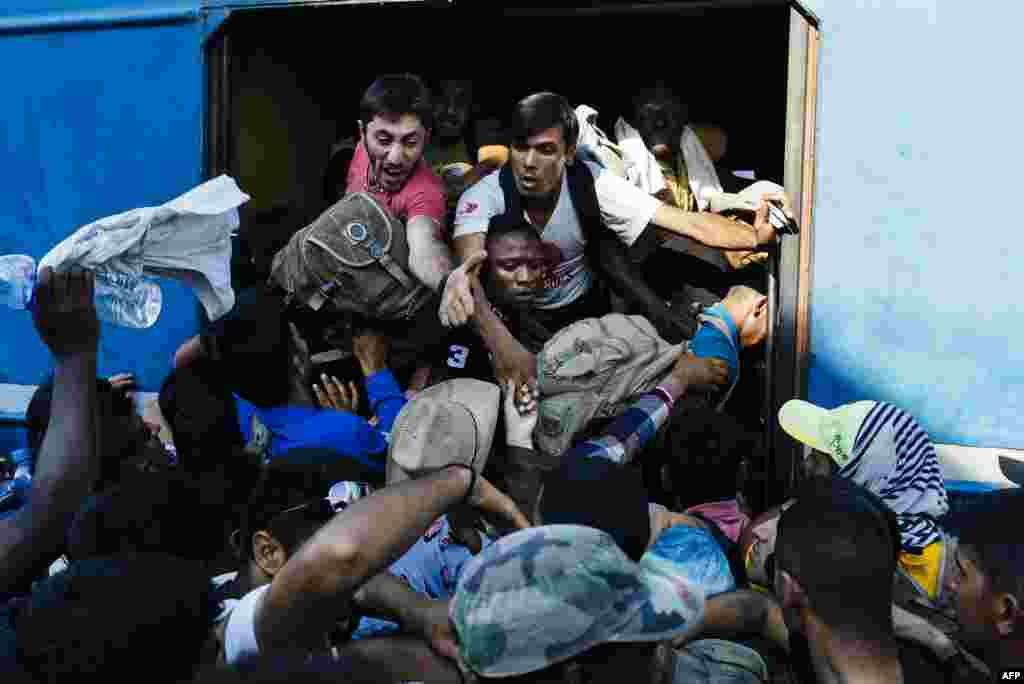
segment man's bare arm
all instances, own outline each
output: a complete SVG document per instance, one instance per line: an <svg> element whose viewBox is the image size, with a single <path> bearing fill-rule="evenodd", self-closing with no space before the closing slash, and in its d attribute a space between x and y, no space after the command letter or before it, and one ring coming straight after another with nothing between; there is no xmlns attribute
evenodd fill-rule
<svg viewBox="0 0 1024 684"><path fill-rule="evenodd" d="M455 256L459 264L464 263L471 255L485 250L486 233L480 232L463 235L454 239Z"/></svg>
<svg viewBox="0 0 1024 684"><path fill-rule="evenodd" d="M423 478L392 485L358 501L330 521L293 555L273 581L256 611L256 634L261 650L278 646L313 645L345 607L354 590L405 552L438 517L463 500L471 483L470 473L465 468L447 468ZM515 520L517 526L526 527L528 523L509 498L498 491L482 477L478 477L468 503L482 510Z"/></svg>
<svg viewBox="0 0 1024 684"><path fill-rule="evenodd" d="M393 621L410 630L415 630L424 622L424 615L430 608L432 599L415 591L403 581L385 570L375 575L358 589L353 596L353 600L364 615Z"/></svg>
<svg viewBox="0 0 1024 684"><path fill-rule="evenodd" d="M471 289L473 280L477 278L485 256L485 233L476 233L455 238L455 257L460 264L446 276L438 314L443 325L447 327L459 327L469 322L475 314L475 305Z"/></svg>
<svg viewBox="0 0 1024 684"><path fill-rule="evenodd" d="M471 284L475 314L472 320L475 329L487 348L492 353L496 378L502 387L509 380L513 381L517 388L536 379L536 356L511 334L504 322L500 319L488 300L478 280Z"/></svg>
<svg viewBox="0 0 1024 684"><path fill-rule="evenodd" d="M356 662L366 663L373 670L369 673L377 682L423 682L431 684L459 684L464 681L454 661L439 656L425 643L417 638L405 636L392 636L357 640L346 643L339 650L338 656L342 661L348 656Z"/></svg>
<svg viewBox="0 0 1024 684"><path fill-rule="evenodd" d="M767 228L758 226L759 230L755 235L755 228L744 223L730 220L716 214L704 212L687 212L662 202L656 209L652 220L653 224L667 231L691 238L705 245L722 249L753 249L774 239L774 230L769 224Z"/></svg>
<svg viewBox="0 0 1024 684"><path fill-rule="evenodd" d="M432 290L437 291L448 274L454 266L451 252L442 235L442 226L427 216L414 216L408 221L406 229L409 251L409 264L412 274Z"/></svg>
<svg viewBox="0 0 1024 684"><path fill-rule="evenodd" d="M791 200L786 193L766 193L761 196L759 205L754 215L753 225L705 212L686 212L663 203L659 203L651 223L665 230L689 237L708 246L729 250L735 249L754 250L761 246L773 244L776 240L776 231L768 217L769 202L779 204L783 212L791 219L795 218Z"/></svg>
<svg viewBox="0 0 1024 684"><path fill-rule="evenodd" d="M76 267L68 273L56 273L44 268L35 295L34 322L38 333L56 358L50 420L39 451L29 503L16 514L0 523L0 592L14 589L41 564L53 559L59 552L69 520L90 491L99 473L99 459L96 441L96 348L99 332L93 301L93 280L91 275Z"/></svg>
<svg viewBox="0 0 1024 684"><path fill-rule="evenodd" d="M431 598L415 591L402 580L386 571L377 574L356 591L353 600L364 615L386 619L398 623L405 632L419 637L437 653L446 658L455 659L457 650L448 619L449 601Z"/></svg>
<svg viewBox="0 0 1024 684"><path fill-rule="evenodd" d="M679 646L693 639L713 636L727 638L748 634L757 634L762 636L788 651L789 647L788 631L786 627L781 607L771 596L760 592L745 590L739 590L715 596L706 601L703 619L700 629L691 636L677 641L674 645Z"/></svg>

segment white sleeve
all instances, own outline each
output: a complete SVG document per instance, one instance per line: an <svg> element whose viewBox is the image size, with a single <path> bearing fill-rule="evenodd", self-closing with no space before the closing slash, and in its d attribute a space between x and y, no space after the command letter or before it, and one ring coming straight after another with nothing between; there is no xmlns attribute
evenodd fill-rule
<svg viewBox="0 0 1024 684"><path fill-rule="evenodd" d="M491 173L468 189L462 194L458 202L454 222L453 237L457 238L464 235L487 232L490 219L495 216L505 213L505 199L498 180L500 170Z"/></svg>
<svg viewBox="0 0 1024 684"><path fill-rule="evenodd" d="M264 594L270 587L270 583L251 591L240 600L231 612L224 630L224 655L225 663L231 665L260 654L255 632L255 610Z"/></svg>
<svg viewBox="0 0 1024 684"><path fill-rule="evenodd" d="M608 228L614 231L627 246L631 246L639 237L651 221L660 202L655 198L624 179L606 170L596 163L585 162L595 179L595 189L603 221Z"/></svg>

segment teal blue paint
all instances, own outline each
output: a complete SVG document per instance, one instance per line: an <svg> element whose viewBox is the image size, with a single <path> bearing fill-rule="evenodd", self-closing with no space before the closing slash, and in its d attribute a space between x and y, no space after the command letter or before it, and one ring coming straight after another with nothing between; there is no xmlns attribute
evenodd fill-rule
<svg viewBox="0 0 1024 684"><path fill-rule="evenodd" d="M919 418L935 441L970 446L1024 449L1024 345L1020 341L1024 319L1024 272L1017 263L1023 247L1018 213L1011 209L1024 152L1019 120L1024 94L1005 84L1017 82L1021 51L1017 28L1024 22L1024 5L991 0L974 3L944 3L937 0L806 0L804 4L820 17L816 185L808 399L829 407L860 399L883 399L901 405Z"/></svg>
<svg viewBox="0 0 1024 684"><path fill-rule="evenodd" d="M183 23L134 25L94 30L0 35L0 62L17 67L5 69L5 115L0 127L0 179L5 190L0 196L0 253L26 253L38 258L76 228L96 219L138 207L162 204L201 182L202 99L204 94L197 1L190 6L194 20ZM187 287L163 279L164 309L159 322L149 330L133 331L104 326L99 357L101 373L135 372L144 390L155 391L169 370L170 358L177 345L197 330L201 319L195 298ZM38 340L27 313L0 310L0 382L37 384L52 366L47 351ZM106 9L98 1L61 3L70 10ZM135 10L152 9L156 3L139 3ZM51 2L45 7L55 13L57 3Z"/></svg>
<svg viewBox="0 0 1024 684"><path fill-rule="evenodd" d="M198 16L198 4L193 0L165 0L157 2L136 2L130 7L92 0L78 0L76 1L35 3L25 7L9 5L0 10L0 34L91 29L118 26L194 21ZM51 39L57 44L62 40L59 35Z"/></svg>

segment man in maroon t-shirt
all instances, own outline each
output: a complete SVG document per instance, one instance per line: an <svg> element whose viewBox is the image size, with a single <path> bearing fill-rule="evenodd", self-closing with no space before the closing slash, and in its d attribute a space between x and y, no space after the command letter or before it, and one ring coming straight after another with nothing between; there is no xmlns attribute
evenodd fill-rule
<svg viewBox="0 0 1024 684"><path fill-rule="evenodd" d="M446 204L444 186L421 157L433 126L433 104L431 93L420 78L410 74L380 76L365 92L360 103L359 137L347 175L346 192L369 192L405 225L409 254L409 271L432 290L437 291L453 267L451 253L444 237ZM290 322L297 324L313 352L344 343L335 329L347 329L343 318L285 305L283 295L272 285L240 293L235 309L208 326L204 333L185 342L176 353L175 367L182 368L203 357L225 362L226 381L231 390L260 407L279 405L289 400ZM442 344L447 335L437 316L438 301L430 300L411 321L364 321L392 339L390 365L402 377L426 346ZM252 368L265 369L259 377L253 377Z"/></svg>
<svg viewBox="0 0 1024 684"><path fill-rule="evenodd" d="M368 192L386 206L391 213L405 224L410 253L410 268L413 274L433 290L437 289L444 277L453 267L451 254L446 241L445 224L446 204L444 185L422 157L433 127L433 104L430 91L418 77L410 74L379 77L366 91L360 102L359 138L347 173L345 192Z"/></svg>

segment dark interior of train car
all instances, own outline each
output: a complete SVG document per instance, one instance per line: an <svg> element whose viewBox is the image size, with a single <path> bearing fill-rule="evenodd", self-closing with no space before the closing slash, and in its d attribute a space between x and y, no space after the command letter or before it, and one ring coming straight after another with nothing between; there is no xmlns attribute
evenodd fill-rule
<svg viewBox="0 0 1024 684"><path fill-rule="evenodd" d="M590 11L581 15L568 12L421 6L399 3L379 5L280 8L235 12L212 42L221 53L225 87L214 96L224 115L219 133L219 169L234 176L252 199L242 210L243 230L259 239L299 228L325 208L325 173L334 143L357 133L359 95L380 74L412 71L433 84L444 77L473 79L476 118L505 118L516 101L530 93L547 90L564 94L574 106L587 103L599 112L599 126L611 136L618 117L631 118L632 96L642 88L663 80L688 106L690 122L716 125L726 132L729 146L720 166L782 183L786 145L787 68L789 11L786 7L723 8L694 11ZM763 382L755 372L746 374L741 413L759 420ZM236 285L245 285L245 264L236 264ZM752 370L764 368L762 353L751 360Z"/></svg>
<svg viewBox="0 0 1024 684"><path fill-rule="evenodd" d="M728 133L727 164L734 169L754 171L758 177L782 182L785 130L788 9L783 7L705 10L699 13L625 13L504 15L497 11L426 7L400 4L389 6L318 7L237 12L224 28L229 44L230 170L253 198L247 207L251 213L290 203L307 204L319 198L332 143L356 133L358 97L378 74L409 71L431 80L460 77L473 79L477 117L504 117L519 98L546 89L564 94L574 106L587 103L600 113L599 124L609 135L618 116L629 118L632 94L662 79L685 100L692 121L717 125Z"/></svg>

